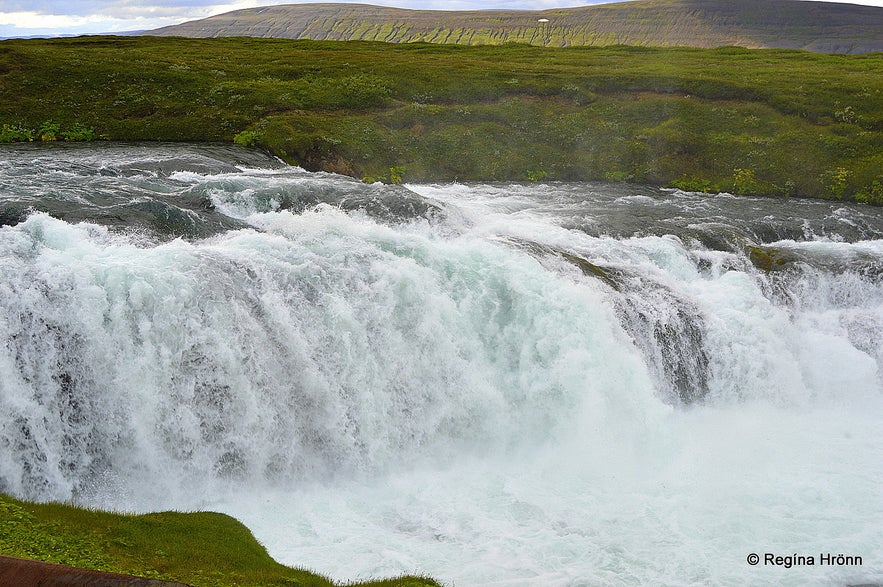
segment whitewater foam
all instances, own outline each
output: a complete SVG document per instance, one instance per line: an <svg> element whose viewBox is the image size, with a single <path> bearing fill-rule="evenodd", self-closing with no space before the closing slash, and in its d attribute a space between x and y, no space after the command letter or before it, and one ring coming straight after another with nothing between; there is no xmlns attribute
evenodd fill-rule
<svg viewBox="0 0 883 587"><path fill-rule="evenodd" d="M383 187L301 170L176 166L152 154L143 173L135 152L111 161L135 179L167 198L209 199L218 213L246 228L220 230L210 236L146 240L112 225L67 221L36 212L0 232L0 490L33 499L70 499L89 506L135 511L176 508L221 510L240 517L279 560L345 579L426 571L447 585L826 585L883 581L882 450L877 440L883 423L883 292L879 222L865 210L788 202L780 220L768 207L779 203L580 184L530 186L470 185ZM832 552L864 557L862 567L749 565L748 554ZM754 266L750 246L783 262L770 272Z"/></svg>

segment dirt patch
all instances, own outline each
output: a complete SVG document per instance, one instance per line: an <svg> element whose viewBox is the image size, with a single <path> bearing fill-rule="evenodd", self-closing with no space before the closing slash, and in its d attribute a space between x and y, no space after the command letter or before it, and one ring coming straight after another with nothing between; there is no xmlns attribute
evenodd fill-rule
<svg viewBox="0 0 883 587"><path fill-rule="evenodd" d="M143 578L127 575L83 569L62 565L4 556L0 556L0 584L19 587L53 587L58 586L81 587L190 587L182 583Z"/></svg>

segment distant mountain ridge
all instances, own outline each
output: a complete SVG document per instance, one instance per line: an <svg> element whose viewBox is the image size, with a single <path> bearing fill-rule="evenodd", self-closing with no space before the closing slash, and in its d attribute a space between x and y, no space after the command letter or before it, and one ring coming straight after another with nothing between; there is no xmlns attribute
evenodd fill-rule
<svg viewBox="0 0 883 587"><path fill-rule="evenodd" d="M789 48L828 53L858 53L883 52L883 8L849 4L795 0L636 0L636 1L537 11L510 10L456 11L413 10L347 3L290 4L240 10L141 33L145 35L194 37L244 36L323 40L362 40L392 42L424 42L467 45L517 43L553 46L593 46L612 45L720 47L737 46L752 48Z"/></svg>

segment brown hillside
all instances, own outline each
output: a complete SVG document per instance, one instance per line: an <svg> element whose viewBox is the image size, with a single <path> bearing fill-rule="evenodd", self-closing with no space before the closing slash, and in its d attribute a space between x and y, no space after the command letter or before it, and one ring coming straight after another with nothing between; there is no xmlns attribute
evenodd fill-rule
<svg viewBox="0 0 883 587"><path fill-rule="evenodd" d="M883 51L883 8L836 3L782 0L638 0L628 2L536 11L444 11L412 10L343 3L299 4L271 6L236 11L143 33L150 35L194 37L244 36L323 40L362 40L392 42L424 42L467 45L517 43L553 46L584 46L615 45L716 47L729 45L756 48L792 48L829 53L863 53Z"/></svg>

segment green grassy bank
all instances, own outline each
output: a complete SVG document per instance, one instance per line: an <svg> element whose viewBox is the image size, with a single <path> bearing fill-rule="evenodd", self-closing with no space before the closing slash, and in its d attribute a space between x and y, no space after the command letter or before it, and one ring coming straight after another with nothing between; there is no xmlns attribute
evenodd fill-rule
<svg viewBox="0 0 883 587"><path fill-rule="evenodd" d="M283 566L273 560L245 526L229 516L209 512L187 513L168 512L142 515L121 515L82 509L60 504L36 504L22 501L0 494L0 554L86 568L187 583L195 587L262 586L334 587L335 583L314 573ZM353 584L362 587L438 587L437 582L416 576L393 579Z"/></svg>
<svg viewBox="0 0 883 587"><path fill-rule="evenodd" d="M0 140L147 140L232 141L266 148L288 161L308 168L388 181L465 180L612 180L761 195L833 198L883 204L883 54L844 56L781 50L602 47L463 46L238 38L202 39L140 37L85 37L53 40L12 40L0 42Z"/></svg>

